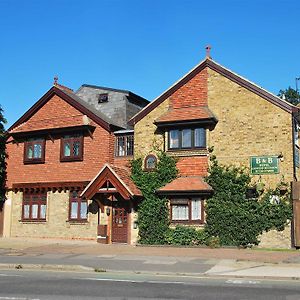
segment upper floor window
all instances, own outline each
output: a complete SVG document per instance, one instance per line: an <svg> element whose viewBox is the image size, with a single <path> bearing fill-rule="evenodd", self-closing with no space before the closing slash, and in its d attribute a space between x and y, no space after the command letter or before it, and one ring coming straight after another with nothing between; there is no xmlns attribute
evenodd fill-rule
<svg viewBox="0 0 300 300"><path fill-rule="evenodd" d="M87 200L85 200L79 197L79 192L75 191L71 191L73 192L70 192L70 205L69 216L69 220L78 221L86 221L87 219L87 208L88 208L87 204Z"/></svg>
<svg viewBox="0 0 300 300"><path fill-rule="evenodd" d="M30 139L30 140L24 142L24 162L25 164L36 163L44 163L45 161L45 140L43 139Z"/></svg>
<svg viewBox="0 0 300 300"><path fill-rule="evenodd" d="M47 194L48 193L45 192L41 193L24 193L23 195L22 212L22 220L37 221L45 221L46 219L47 198Z"/></svg>
<svg viewBox="0 0 300 300"><path fill-rule="evenodd" d="M134 136L132 135L123 135L121 136L116 136L115 153L116 156L131 156L133 155L134 143Z"/></svg>
<svg viewBox="0 0 300 300"><path fill-rule="evenodd" d="M206 146L206 130L203 128L185 128L183 129L174 129L170 130L168 135L169 139L169 149L184 149L205 148Z"/></svg>
<svg viewBox="0 0 300 300"><path fill-rule="evenodd" d="M146 170L150 171L155 169L157 165L157 159L155 155L151 154L147 156L146 155L145 162L145 170Z"/></svg>
<svg viewBox="0 0 300 300"><path fill-rule="evenodd" d="M100 95L99 93L98 99L98 103L101 103L109 101L108 100L108 93L101 93Z"/></svg>
<svg viewBox="0 0 300 300"><path fill-rule="evenodd" d="M61 161L78 161L83 160L83 137L84 136L80 135L73 136L65 136L61 138L61 158L60 156Z"/></svg>

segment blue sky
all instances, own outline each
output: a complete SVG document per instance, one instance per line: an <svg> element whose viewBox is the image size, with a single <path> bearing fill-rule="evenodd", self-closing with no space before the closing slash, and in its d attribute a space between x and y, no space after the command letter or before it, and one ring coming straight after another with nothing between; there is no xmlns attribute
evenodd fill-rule
<svg viewBox="0 0 300 300"><path fill-rule="evenodd" d="M300 77L300 1L294 0L233 0L227 1L197 0L42 0L0 0L0 103L10 126L46 92L53 85L53 78L57 73L60 83L76 90L80 85L85 83L130 90L150 100L154 99L205 57L205 45L212 44L211 56L215 61L274 93L289 86L295 87L295 77Z"/></svg>

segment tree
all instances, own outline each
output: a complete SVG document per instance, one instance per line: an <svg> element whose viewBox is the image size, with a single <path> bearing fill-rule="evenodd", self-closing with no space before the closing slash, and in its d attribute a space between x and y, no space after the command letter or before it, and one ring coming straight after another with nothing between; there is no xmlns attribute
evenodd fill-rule
<svg viewBox="0 0 300 300"><path fill-rule="evenodd" d="M294 105L296 105L300 103L300 95L298 91L293 89L294 88L289 87L288 89L284 90L280 90L278 94L279 97L289 102Z"/></svg>
<svg viewBox="0 0 300 300"><path fill-rule="evenodd" d="M6 122L6 120L3 115L3 110L0 105L0 207L5 200L5 195L6 189L5 191L6 175L6 164L5 160L6 156L6 135L4 125Z"/></svg>

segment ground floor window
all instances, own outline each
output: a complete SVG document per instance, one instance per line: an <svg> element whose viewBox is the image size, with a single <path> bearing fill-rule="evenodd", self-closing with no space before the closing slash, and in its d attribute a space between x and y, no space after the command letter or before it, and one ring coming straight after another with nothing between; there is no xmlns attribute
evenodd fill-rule
<svg viewBox="0 0 300 300"><path fill-rule="evenodd" d="M170 210L171 222L174 223L203 223L204 221L203 200L202 200L198 198L192 198L188 199L186 198L184 199L171 199L170 202Z"/></svg>
<svg viewBox="0 0 300 300"><path fill-rule="evenodd" d="M46 221L47 199L47 193L45 192L35 192L31 193L25 193L23 194L22 215L22 220L27 221L25 220L34 221Z"/></svg>
<svg viewBox="0 0 300 300"><path fill-rule="evenodd" d="M87 219L87 208L88 208L87 204L87 200L85 200L79 197L80 192L76 191L72 191L71 193L70 191L70 203L69 218L70 220L79 221L86 221Z"/></svg>

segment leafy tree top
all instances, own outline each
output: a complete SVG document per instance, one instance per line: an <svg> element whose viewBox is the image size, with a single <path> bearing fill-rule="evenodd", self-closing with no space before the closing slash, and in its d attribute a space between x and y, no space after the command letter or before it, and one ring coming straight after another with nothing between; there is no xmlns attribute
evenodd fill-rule
<svg viewBox="0 0 300 300"><path fill-rule="evenodd" d="M294 105L296 105L300 103L300 93L294 89L290 87L288 87L288 88L284 90L280 90L278 94L279 97L289 102Z"/></svg>

